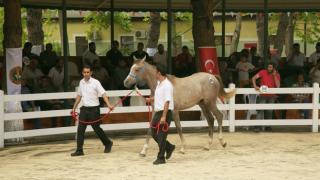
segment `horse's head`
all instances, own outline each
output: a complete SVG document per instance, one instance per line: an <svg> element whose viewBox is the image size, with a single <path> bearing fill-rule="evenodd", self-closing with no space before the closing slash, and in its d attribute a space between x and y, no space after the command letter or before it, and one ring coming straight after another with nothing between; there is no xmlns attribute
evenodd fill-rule
<svg viewBox="0 0 320 180"><path fill-rule="evenodd" d="M131 85L135 84L138 80L143 80L145 77L145 73L141 72L146 70L145 64L146 56L142 59L137 59L134 55L133 57L134 62L130 70L130 72L126 79L124 81L124 86L128 88L132 86Z"/></svg>

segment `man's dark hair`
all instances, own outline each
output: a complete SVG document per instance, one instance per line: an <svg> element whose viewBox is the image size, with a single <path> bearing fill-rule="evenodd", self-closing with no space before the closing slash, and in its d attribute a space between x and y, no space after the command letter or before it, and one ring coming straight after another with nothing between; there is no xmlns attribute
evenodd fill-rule
<svg viewBox="0 0 320 180"><path fill-rule="evenodd" d="M138 46L140 45L144 46L144 45L141 41L140 43L139 41Z"/></svg>
<svg viewBox="0 0 320 180"><path fill-rule="evenodd" d="M243 51L240 55L240 59L242 57L248 58L248 53L244 52Z"/></svg>
<svg viewBox="0 0 320 180"><path fill-rule="evenodd" d="M256 47L254 47L254 46L250 48L250 51L256 51L257 50Z"/></svg>
<svg viewBox="0 0 320 180"><path fill-rule="evenodd" d="M53 47L51 43L48 43L47 42L46 47L49 46Z"/></svg>
<svg viewBox="0 0 320 180"><path fill-rule="evenodd" d="M300 45L299 43L294 43L293 46L293 48L297 46L301 46Z"/></svg>
<svg viewBox="0 0 320 180"><path fill-rule="evenodd" d="M55 64L58 64L61 59L56 59L55 62Z"/></svg>
<svg viewBox="0 0 320 180"><path fill-rule="evenodd" d="M183 50L184 49L188 49L188 47L187 46L183 46L182 49Z"/></svg>
<svg viewBox="0 0 320 180"><path fill-rule="evenodd" d="M33 46L31 42L26 42L24 45L24 49L30 47L32 47Z"/></svg>
<svg viewBox="0 0 320 180"><path fill-rule="evenodd" d="M320 42L319 41L316 45L316 47L320 46Z"/></svg>
<svg viewBox="0 0 320 180"><path fill-rule="evenodd" d="M112 43L112 45L119 45L119 42L116 40L115 39Z"/></svg>
<svg viewBox="0 0 320 180"><path fill-rule="evenodd" d="M42 75L41 80L46 79L48 80L48 76L43 76Z"/></svg>
<svg viewBox="0 0 320 180"><path fill-rule="evenodd" d="M242 49L240 53L249 53L248 49Z"/></svg>
<svg viewBox="0 0 320 180"><path fill-rule="evenodd" d="M90 71L92 71L92 67L88 65L84 65L82 69L82 71L85 69L90 69Z"/></svg>
<svg viewBox="0 0 320 180"><path fill-rule="evenodd" d="M156 68L158 73L159 72L160 72L162 76L166 76L167 72L167 69L165 65L158 65Z"/></svg>
<svg viewBox="0 0 320 180"><path fill-rule="evenodd" d="M158 44L158 46L156 47L163 46L163 44Z"/></svg>
<svg viewBox="0 0 320 180"><path fill-rule="evenodd" d="M99 62L99 60L95 59L94 61L93 59L93 64L96 64L94 63Z"/></svg>
<svg viewBox="0 0 320 180"><path fill-rule="evenodd" d="M95 43L94 42L90 42L89 44L89 48L91 45L95 45Z"/></svg>
<svg viewBox="0 0 320 180"><path fill-rule="evenodd" d="M276 66L277 65L273 62L269 62L268 65L272 65L274 69Z"/></svg>

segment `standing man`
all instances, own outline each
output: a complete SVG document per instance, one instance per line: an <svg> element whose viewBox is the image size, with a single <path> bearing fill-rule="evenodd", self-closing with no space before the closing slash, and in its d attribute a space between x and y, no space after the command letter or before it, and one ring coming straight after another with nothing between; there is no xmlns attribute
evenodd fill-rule
<svg viewBox="0 0 320 180"><path fill-rule="evenodd" d="M309 103L309 100L310 94L307 94L303 93L301 94L292 94L293 103ZM308 83L304 82L303 74L299 74L297 79L297 83L293 84L292 87L295 88L308 88L310 87ZM301 119L309 119L309 109L303 109L305 110L301 110L300 120Z"/></svg>
<svg viewBox="0 0 320 180"><path fill-rule="evenodd" d="M294 75L297 75L301 73L305 76L303 77L306 78L306 72L304 71L304 67L306 67L307 63L305 53L304 55L301 51L300 53L300 45L299 43L295 43L294 45L293 43L293 52L289 53L286 58L287 64L288 62L287 71Z"/></svg>
<svg viewBox="0 0 320 180"><path fill-rule="evenodd" d="M113 110L116 106L110 105L108 98L105 93L105 91L98 80L91 78L92 72L91 66L85 65L82 72L84 78L80 81L78 93L72 112L74 113L76 108L81 100L83 100L83 106L79 109L81 109L79 117L81 121L91 122L100 119L100 113L99 100L98 93L101 94L109 109ZM71 154L71 156L79 156L84 155L83 151L84 135L87 125L86 123L79 122L77 133L77 148L76 152ZM104 153L109 153L113 144L108 138L101 127L99 122L95 122L97 123L90 124L95 132L98 136L102 142L105 147Z"/></svg>
<svg viewBox="0 0 320 180"><path fill-rule="evenodd" d="M64 63L62 59L58 60L56 60L55 63L56 66L51 68L49 72L49 82L52 87L53 87L56 92L64 92L64 83L63 85L64 79L64 68L63 70Z"/></svg>
<svg viewBox="0 0 320 180"><path fill-rule="evenodd" d="M112 44L112 49L107 52L106 55L107 60L105 69L108 71L111 76L114 76L115 71L119 65L119 61L123 59L123 57L122 53L118 50L119 46L119 42L115 40Z"/></svg>
<svg viewBox="0 0 320 180"><path fill-rule="evenodd" d="M166 159L170 158L176 146L171 144L166 140L168 132L163 132L162 129L166 122L169 127L172 120L172 110L174 109L173 94L173 88L171 82L166 78L167 68L163 65L159 65L156 69L155 73L158 80L156 89L154 97L146 98L146 102L155 101L154 106L155 114L152 121L152 126L157 126L158 122L160 121L159 133L157 135L157 129L152 129L152 136L158 144L159 148L159 152L157 158L158 159L152 163L155 165L162 164L166 163L164 155L166 151Z"/></svg>
<svg viewBox="0 0 320 180"><path fill-rule="evenodd" d="M275 87L279 88L280 86L280 76L275 69L277 65L273 62L269 62L268 65L268 69L259 71L252 79L252 82L255 89L258 90L261 88L256 85L256 79L261 78L261 86L265 85L269 88L275 88ZM258 104L274 104L274 103L276 96L275 94L261 94L261 95L258 101ZM265 114L265 119L272 119L272 110L258 110L258 113L256 119L263 119L263 114ZM267 125L266 130L269 131L273 131L271 127ZM259 132L259 127L257 126L256 125L254 130L255 132Z"/></svg>
<svg viewBox="0 0 320 180"><path fill-rule="evenodd" d="M154 62L156 66L161 65L165 65L167 68L167 51L164 51L164 46L161 44L159 44L158 47L158 52L154 54L153 59Z"/></svg>
<svg viewBox="0 0 320 180"><path fill-rule="evenodd" d="M99 60L99 56L96 53L96 47L94 42L90 42L89 44L89 48L88 50L84 52L83 57L83 66L88 65L92 68L93 68L93 62L95 59Z"/></svg>

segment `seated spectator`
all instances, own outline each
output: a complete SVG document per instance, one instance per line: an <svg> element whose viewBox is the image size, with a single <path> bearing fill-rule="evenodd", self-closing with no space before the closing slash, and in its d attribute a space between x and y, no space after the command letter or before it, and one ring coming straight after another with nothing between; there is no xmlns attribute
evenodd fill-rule
<svg viewBox="0 0 320 180"><path fill-rule="evenodd" d="M107 63L106 62L107 66L105 68L109 73L110 76L114 76L115 71L118 67L119 65L119 61L123 59L123 57L122 53L118 50L119 46L119 42L115 40L112 44L112 49L110 50L106 53Z"/></svg>
<svg viewBox="0 0 320 180"><path fill-rule="evenodd" d="M242 88L247 84L249 84L249 73L257 70L258 69L251 64L252 63L247 62L248 55L247 53L243 53L239 56L241 57L241 61L237 64L235 69L228 68L230 69L227 70L232 71L238 71L239 73L239 84L240 88Z"/></svg>
<svg viewBox="0 0 320 180"><path fill-rule="evenodd" d="M318 82L316 83L320 83L320 57L317 61L317 65L311 69L309 74L308 75L309 82L313 87L313 83Z"/></svg>
<svg viewBox="0 0 320 180"><path fill-rule="evenodd" d="M143 59L146 55L146 60L149 60L150 58L147 52L143 51L144 45L142 42L139 42L137 46L138 50L131 53L130 57L128 58L132 60L133 63L133 56L135 56L135 58L139 59Z"/></svg>
<svg viewBox="0 0 320 180"><path fill-rule="evenodd" d="M155 53L153 57L154 64L155 66L160 65L165 65L163 66L167 67L167 60L168 58L167 51L164 51L164 48L163 44L159 44L158 47L158 52Z"/></svg>
<svg viewBox="0 0 320 180"><path fill-rule="evenodd" d="M124 86L124 81L127 77L129 73L129 69L126 67L126 63L125 60L121 59L119 63L119 67L116 69L115 74L115 79L116 85L118 90L127 90L129 89Z"/></svg>
<svg viewBox="0 0 320 180"><path fill-rule="evenodd" d="M46 46L46 50L40 53L40 56L39 63L42 68L44 74L47 75L49 74L50 69L56 65L56 60L58 59L55 51L52 51L53 47L51 43L47 43Z"/></svg>
<svg viewBox="0 0 320 180"><path fill-rule="evenodd" d="M292 94L293 102L294 103L309 103L309 98L310 94ZM304 82L303 74L299 74L297 79L297 83L293 84L292 87L297 88L306 88L310 87L309 84ZM309 109L306 109L301 111L300 119L309 119Z"/></svg>
<svg viewBox="0 0 320 180"><path fill-rule="evenodd" d="M133 59L128 58L126 62L126 67L130 70L133 64Z"/></svg>
<svg viewBox="0 0 320 180"><path fill-rule="evenodd" d="M96 53L95 50L96 52L96 47L94 42L90 42L89 44L89 48L88 50L84 52L83 57L83 66L88 65L93 68L93 60L98 60L99 62L99 57Z"/></svg>
<svg viewBox="0 0 320 180"><path fill-rule="evenodd" d="M257 57L261 57L257 52L257 48L253 46L253 47L250 48L250 53L249 51L248 60L246 60L252 64L254 64L252 61L252 57L256 56ZM261 61L260 61L261 63L263 62Z"/></svg>
<svg viewBox="0 0 320 180"><path fill-rule="evenodd" d="M60 104L56 103L56 100L42 100L40 101L36 101L36 103L35 104L41 108L41 111L53 110L62 109ZM42 76L40 85L39 85L35 87L35 93L53 93L55 92L53 88L49 83L48 77L44 76ZM52 126L53 128L57 127L57 117L52 117ZM41 121L40 123L35 125L38 126L35 128L40 129L41 127Z"/></svg>
<svg viewBox="0 0 320 180"><path fill-rule="evenodd" d="M64 92L64 83L63 85L64 77L64 70L63 68L64 64L63 60L56 60L55 63L55 67L53 67L50 69L48 77L49 77L49 82L52 87L53 87L56 92Z"/></svg>
<svg viewBox="0 0 320 180"><path fill-rule="evenodd" d="M28 68L26 68L22 75L26 78L27 82L27 87L32 91L30 92L34 92L34 88L40 84L40 80L41 78L44 74L37 68L38 62L36 59L32 59L30 63Z"/></svg>
<svg viewBox="0 0 320 180"><path fill-rule="evenodd" d="M227 69L227 63L225 62L221 62L220 65L219 70L220 68L219 73L221 78L223 82L224 88L228 88L230 83L233 83L232 74L230 71L226 71Z"/></svg>
<svg viewBox="0 0 320 180"><path fill-rule="evenodd" d="M182 49L182 53L181 53L176 56L175 63L175 72L177 77L185 77L191 75L192 73L193 66L192 65L192 55L191 55L187 46L183 46Z"/></svg>
<svg viewBox="0 0 320 180"><path fill-rule="evenodd" d="M319 41L316 45L316 51L310 55L308 61L308 65L310 68L316 66L317 64L317 62L320 57L320 43Z"/></svg>
<svg viewBox="0 0 320 180"><path fill-rule="evenodd" d="M22 101L21 104L23 111L24 112L33 111L36 107L34 103L34 101ZM21 94L31 94L31 93L28 87L26 87L26 79L27 78L23 77L21 79Z"/></svg>
<svg viewBox="0 0 320 180"><path fill-rule="evenodd" d="M293 46L293 52L289 53L286 58L286 60L288 64L287 69L290 74L293 75L303 74L305 79L306 77L306 72L304 71L304 67L306 67L306 55L301 52L300 51L300 45L297 43L296 42Z"/></svg>
<svg viewBox="0 0 320 180"><path fill-rule="evenodd" d="M109 75L105 68L101 67L100 62L99 60L94 60L93 63L93 74L95 77L95 79L99 80L104 89L109 90L114 90L114 79L111 77Z"/></svg>
<svg viewBox="0 0 320 180"><path fill-rule="evenodd" d="M31 60L34 54L30 51L32 51L32 48L33 46L31 42L26 42L24 45L24 47L22 51L22 57L25 58L23 57L28 57L29 60Z"/></svg>
<svg viewBox="0 0 320 180"><path fill-rule="evenodd" d="M278 54L274 53L271 53L269 49L268 50L268 63L270 62L274 62L276 65L276 70L279 70L280 66L280 64L281 64L283 63L281 58Z"/></svg>

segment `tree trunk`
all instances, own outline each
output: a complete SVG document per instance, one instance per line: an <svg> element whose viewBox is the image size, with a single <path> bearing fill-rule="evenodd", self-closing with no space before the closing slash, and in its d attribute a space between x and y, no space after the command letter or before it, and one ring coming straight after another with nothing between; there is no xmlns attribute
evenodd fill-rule
<svg viewBox="0 0 320 180"><path fill-rule="evenodd" d="M294 33L294 28L297 20L296 18L294 23L293 20L292 12L289 16L288 21L288 25L286 31L285 41L286 47L286 55L287 55L291 52L293 51Z"/></svg>
<svg viewBox="0 0 320 180"><path fill-rule="evenodd" d="M7 91L6 76L6 53L5 49L8 48L21 48L22 46L22 36L21 13L21 0L4 0L4 19L3 30L4 38L2 44L3 42L4 55L5 55L3 63L3 78L3 84L5 92ZM19 131L23 130L23 120L21 119L16 119L18 120L5 121L4 126L4 131L6 132L15 131ZM7 113L8 112L8 108L7 108L9 103L15 105L13 110L12 113L17 113L22 112L22 109L20 103L16 102L9 102L4 104L5 106L5 112ZM17 138L15 139L10 139L9 141L19 142L18 143L23 141L23 138Z"/></svg>
<svg viewBox="0 0 320 180"><path fill-rule="evenodd" d="M199 49L197 48L204 46L211 46L211 47L215 46L214 37L213 15L212 13L213 11L213 0L191 0L191 4L193 8L192 10L193 14L193 25L192 30L194 41L194 46L196 63L196 67L198 72L201 72L201 65L199 53Z"/></svg>
<svg viewBox="0 0 320 180"><path fill-rule="evenodd" d="M157 48L159 38L160 34L161 19L160 12L155 12L154 11L153 16L150 17L149 22L148 34L146 46L146 50L148 48Z"/></svg>
<svg viewBox="0 0 320 180"><path fill-rule="evenodd" d="M34 45L41 45L43 50L44 37L44 33L42 27L42 9L38 9L28 8L27 11L27 25L28 37L28 41L32 43Z"/></svg>
<svg viewBox="0 0 320 180"><path fill-rule="evenodd" d="M263 55L264 45L264 16L260 17L260 14L258 13L256 13L256 25L257 29L258 43L258 53L261 55Z"/></svg>
<svg viewBox="0 0 320 180"><path fill-rule="evenodd" d="M176 29L176 17L175 13L172 13L171 18L171 35L172 39L171 42L171 56L177 56L178 53L177 48L177 41L181 40L181 37L174 38L177 36Z"/></svg>
<svg viewBox="0 0 320 180"><path fill-rule="evenodd" d="M288 21L289 19L287 15L287 13L281 13L281 16L279 20L277 32L276 36L275 41L274 49L277 49L277 54L281 57L283 49L283 46L286 34L286 29L288 25Z"/></svg>
<svg viewBox="0 0 320 180"><path fill-rule="evenodd" d="M60 31L61 47L61 55L64 56L64 51L63 46L64 48L63 43L64 45L63 41L64 43L63 38L63 14L62 10L58 10L59 22ZM68 48L67 46L68 53L67 53L69 57L70 53L69 48L69 44L67 41L68 46L67 44ZM68 40L68 35L67 38Z"/></svg>
<svg viewBox="0 0 320 180"><path fill-rule="evenodd" d="M237 51L239 42L240 35L242 24L242 18L239 12L236 17L236 25L234 33L232 40L230 52L231 55L232 53Z"/></svg>

